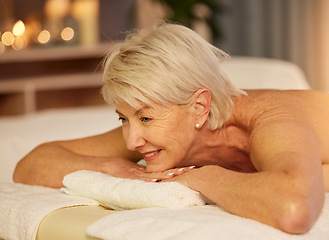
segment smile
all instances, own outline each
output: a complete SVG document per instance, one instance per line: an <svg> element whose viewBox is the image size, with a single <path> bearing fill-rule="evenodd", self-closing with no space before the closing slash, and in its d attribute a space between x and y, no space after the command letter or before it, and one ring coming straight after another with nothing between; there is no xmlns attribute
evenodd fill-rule
<svg viewBox="0 0 329 240"><path fill-rule="evenodd" d="M145 161L151 161L155 159L160 151L161 150L158 150L156 151L145 153L143 155Z"/></svg>
<svg viewBox="0 0 329 240"><path fill-rule="evenodd" d="M147 157L151 157L153 156L158 152L153 152L151 153L146 154L143 156Z"/></svg>

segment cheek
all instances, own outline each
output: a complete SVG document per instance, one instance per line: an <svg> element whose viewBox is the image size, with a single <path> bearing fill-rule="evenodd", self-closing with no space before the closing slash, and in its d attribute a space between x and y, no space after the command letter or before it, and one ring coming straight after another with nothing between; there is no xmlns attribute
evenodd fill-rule
<svg viewBox="0 0 329 240"><path fill-rule="evenodd" d="M127 131L126 127L122 126L122 133L123 139L126 145L127 141L128 135L128 129Z"/></svg>
<svg viewBox="0 0 329 240"><path fill-rule="evenodd" d="M192 128L186 124L181 124L176 127L171 129L171 133L167 138L167 147L172 149L170 150L175 152L173 153L181 156L179 157L184 157L181 155L186 155L191 147L192 147L194 140L194 129Z"/></svg>
<svg viewBox="0 0 329 240"><path fill-rule="evenodd" d="M188 146L191 142L193 138L195 129L194 130L194 125L193 116L186 111L182 110L178 111L175 109L174 111L169 113L163 118L159 120L156 120L148 130L146 136L150 142L156 145L160 145L164 148L177 152L179 150L188 148Z"/></svg>
<svg viewBox="0 0 329 240"><path fill-rule="evenodd" d="M181 129L180 126L168 124L162 124L158 126L153 126L152 129L148 129L146 139L147 137L148 142L158 147L159 148L167 150L168 153L173 154L177 154L177 150L178 151L182 148L184 143L184 139L186 139L186 133L182 131L182 127Z"/></svg>

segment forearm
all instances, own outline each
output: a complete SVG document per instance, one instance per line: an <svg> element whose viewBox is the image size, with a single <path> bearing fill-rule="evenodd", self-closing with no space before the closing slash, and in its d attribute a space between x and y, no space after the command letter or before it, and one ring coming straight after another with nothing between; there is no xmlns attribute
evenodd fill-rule
<svg viewBox="0 0 329 240"><path fill-rule="evenodd" d="M88 170L101 171L104 164L110 160L108 157L97 157L77 154L55 143L48 143L39 146L22 159L17 165L13 177L15 182L23 183L33 185L40 185L57 188L62 187L62 181L65 175L75 171L84 169Z"/></svg>
<svg viewBox="0 0 329 240"><path fill-rule="evenodd" d="M280 172L242 173L227 170L217 166L208 166L199 169L197 173L193 175L188 179L189 185L192 189L199 191L211 200L231 213L244 217L251 218L291 233L299 233L307 231L313 224L317 218L322 208L323 200L323 194L321 189L313 189L304 182L301 185L298 180L288 174Z"/></svg>

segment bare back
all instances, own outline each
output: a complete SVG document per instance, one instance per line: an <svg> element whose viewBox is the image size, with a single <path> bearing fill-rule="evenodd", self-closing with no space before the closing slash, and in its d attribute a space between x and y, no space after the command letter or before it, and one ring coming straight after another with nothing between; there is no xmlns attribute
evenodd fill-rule
<svg viewBox="0 0 329 240"><path fill-rule="evenodd" d="M310 125L318 142L320 150L322 163L329 163L329 94L315 91L309 91L291 90L287 91L267 90L254 90L248 91L248 96L236 101L236 109L238 110L235 114L240 119L242 118L243 125L250 131L257 125L280 118L294 118L298 121L304 121L305 123Z"/></svg>
<svg viewBox="0 0 329 240"><path fill-rule="evenodd" d="M248 95L235 100L235 111L229 123L231 125L240 126L239 128L244 130L251 136L254 131L269 123L276 121L280 121L291 120L309 129L310 136L314 136L316 141L316 145L322 165L324 179L326 191L329 191L329 105L329 94L323 92L311 91L290 90L286 91L270 90L252 90L247 91ZM314 150L314 146L307 146L309 151L310 152ZM284 131L287 129L279 129L279 131Z"/></svg>

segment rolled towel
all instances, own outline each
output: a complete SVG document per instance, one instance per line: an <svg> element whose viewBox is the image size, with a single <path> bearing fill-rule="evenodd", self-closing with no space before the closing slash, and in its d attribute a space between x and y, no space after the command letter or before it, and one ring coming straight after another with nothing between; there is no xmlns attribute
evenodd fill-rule
<svg viewBox="0 0 329 240"><path fill-rule="evenodd" d="M98 172L83 170L82 170L68 174L64 178L63 183L66 188L62 188L63 191L68 194L86 197L96 200L103 206L117 210L124 210L157 207L174 209L205 205L206 203L206 198L201 194L177 182L165 182L157 183L138 180L119 178Z"/></svg>

